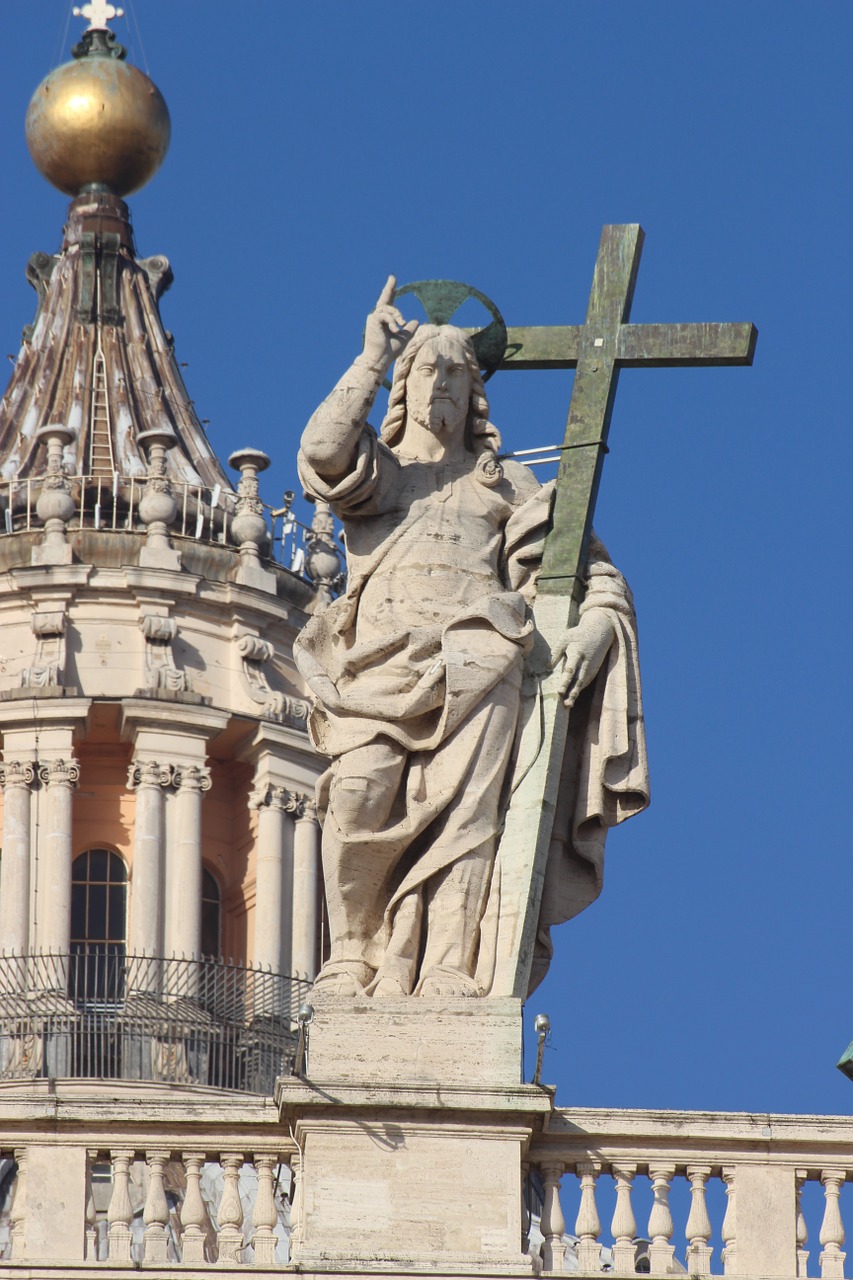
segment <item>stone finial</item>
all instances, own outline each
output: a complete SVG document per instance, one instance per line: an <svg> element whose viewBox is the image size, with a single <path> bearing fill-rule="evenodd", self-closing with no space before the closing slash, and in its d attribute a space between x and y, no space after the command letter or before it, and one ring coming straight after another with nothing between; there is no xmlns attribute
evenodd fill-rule
<svg viewBox="0 0 853 1280"><path fill-rule="evenodd" d="M315 509L310 531L306 537L305 571L318 588L318 603L321 607L331 602L335 589L339 586L342 576L342 559L335 540L334 531L334 521L329 503L319 499L315 503Z"/></svg>
<svg viewBox="0 0 853 1280"><path fill-rule="evenodd" d="M239 583L272 593L276 590L275 575L262 567L260 560L260 550L268 543L269 533L263 510L263 504L259 496L258 474L270 466L270 457L261 451L251 448L245 448L230 454L229 466L240 471L241 477L237 487L236 513L231 525L232 536L239 547L241 559L237 577Z"/></svg>
<svg viewBox="0 0 853 1280"><path fill-rule="evenodd" d="M63 461L63 450L74 438L76 433L73 429L61 423L49 423L38 429L37 438L45 443L47 451L47 463L41 491L36 504L37 516L44 522L45 532L43 543L33 549L32 564L51 565L71 564L72 560L72 547L67 543L66 528L75 511L75 504L69 488Z"/></svg>
<svg viewBox="0 0 853 1280"><path fill-rule="evenodd" d="M137 441L148 453L148 470L145 489L138 508L140 518L147 528L147 544L140 550L140 566L170 569L180 569L180 555L171 545L168 535L168 527L175 519L178 508L166 470L166 454L178 441L172 429L163 427L141 432Z"/></svg>

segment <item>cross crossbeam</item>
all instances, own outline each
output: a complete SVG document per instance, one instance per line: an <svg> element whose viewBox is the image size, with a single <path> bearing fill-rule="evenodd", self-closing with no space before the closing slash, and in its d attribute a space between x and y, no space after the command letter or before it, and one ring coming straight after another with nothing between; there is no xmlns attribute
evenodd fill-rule
<svg viewBox="0 0 853 1280"><path fill-rule="evenodd" d="M747 323L624 324L620 326L616 356L621 367L686 367L706 364L721 365L748 365L752 363L757 333L754 325ZM584 326L509 327L507 350L499 368L505 370L575 369L577 365Z"/></svg>

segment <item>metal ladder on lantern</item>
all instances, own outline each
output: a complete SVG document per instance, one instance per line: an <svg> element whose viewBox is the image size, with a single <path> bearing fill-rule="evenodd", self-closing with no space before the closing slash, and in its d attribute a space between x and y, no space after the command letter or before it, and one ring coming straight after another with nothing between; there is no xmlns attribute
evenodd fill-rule
<svg viewBox="0 0 853 1280"><path fill-rule="evenodd" d="M115 469L113 445L111 431L110 409L107 389L105 361L98 334L99 340L93 363L93 379L90 415L90 451L89 468L91 476L107 478L112 481Z"/></svg>

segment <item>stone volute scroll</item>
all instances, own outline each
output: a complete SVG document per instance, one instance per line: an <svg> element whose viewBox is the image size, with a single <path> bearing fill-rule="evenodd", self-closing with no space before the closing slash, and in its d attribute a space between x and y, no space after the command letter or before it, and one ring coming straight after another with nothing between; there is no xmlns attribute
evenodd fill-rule
<svg viewBox="0 0 853 1280"><path fill-rule="evenodd" d="M245 633L235 639L242 687L248 697L259 709L264 718L291 725L304 731L309 711L309 705L306 700L272 689L266 671L275 658L275 645L255 634Z"/></svg>
<svg viewBox="0 0 853 1280"><path fill-rule="evenodd" d="M144 613L139 621L145 644L145 689L151 691L187 692L190 687L188 674L177 667L172 647L177 635L177 625L174 619L160 614Z"/></svg>
<svg viewBox="0 0 853 1280"><path fill-rule="evenodd" d="M66 614L63 609L37 610L32 614L31 625L36 641L36 648L32 663L21 672L21 687L35 689L60 689L64 687L64 672L66 656Z"/></svg>

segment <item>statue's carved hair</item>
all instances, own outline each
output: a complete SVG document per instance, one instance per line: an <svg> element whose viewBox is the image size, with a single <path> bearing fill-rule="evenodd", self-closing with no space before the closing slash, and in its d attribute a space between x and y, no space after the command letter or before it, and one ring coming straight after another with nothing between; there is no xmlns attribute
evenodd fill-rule
<svg viewBox="0 0 853 1280"><path fill-rule="evenodd" d="M482 377L472 343L462 330L450 325L428 325L420 326L395 364L387 411L380 429L381 439L390 446L395 442L404 428L406 420L406 388L408 377L419 351L428 343L443 335L449 335L457 340L464 354L470 377L470 394L464 441L466 449L477 457L477 478L488 487L498 484L504 475L498 457L501 445L500 435L496 427L489 422L489 406Z"/></svg>

